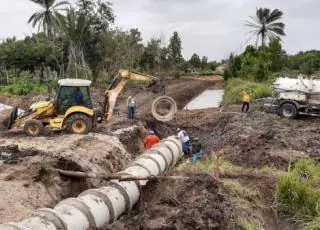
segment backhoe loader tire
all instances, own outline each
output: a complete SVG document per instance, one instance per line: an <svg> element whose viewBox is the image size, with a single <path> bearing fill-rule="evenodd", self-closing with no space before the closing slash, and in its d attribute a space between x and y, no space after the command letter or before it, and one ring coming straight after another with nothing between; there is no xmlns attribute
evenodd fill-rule
<svg viewBox="0 0 320 230"><path fill-rule="evenodd" d="M287 118L292 119L296 118L298 112L296 106L290 103L283 103L285 104L281 105L280 110L280 115L283 117Z"/></svg>
<svg viewBox="0 0 320 230"><path fill-rule="evenodd" d="M153 117L157 120L159 121L166 122L171 120L174 118L177 111L177 107L176 103L173 98L166 96L160 96L162 97L158 97L152 104L152 109L151 107ZM170 109L168 113L164 115L159 114L157 111L157 107L161 102L165 102L170 104Z"/></svg>
<svg viewBox="0 0 320 230"><path fill-rule="evenodd" d="M67 129L70 133L77 134L86 134L92 130L92 120L91 118L83 114L81 114L77 113L79 114L74 114L70 116L67 120Z"/></svg>
<svg viewBox="0 0 320 230"><path fill-rule="evenodd" d="M44 127L41 121L35 119L31 119L33 120L27 121L24 125L24 131L27 135L35 137L35 136L39 136L43 131Z"/></svg>

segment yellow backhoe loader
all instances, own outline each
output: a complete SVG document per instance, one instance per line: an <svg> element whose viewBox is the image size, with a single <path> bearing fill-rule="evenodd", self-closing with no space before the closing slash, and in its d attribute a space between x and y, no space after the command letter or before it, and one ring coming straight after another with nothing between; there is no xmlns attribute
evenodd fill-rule
<svg viewBox="0 0 320 230"><path fill-rule="evenodd" d="M31 105L30 109L19 115L17 108L13 108L8 117L4 120L3 125L8 129L17 128L23 126L24 132L31 136L38 136L46 126L52 130L62 130L67 129L70 133L79 134L85 134L91 131L97 124L104 121L109 122L112 118L113 110L118 96L129 80L136 80L149 82L148 86L159 85L160 80L154 77L146 75L133 71L125 69L120 69L112 81L109 87L105 92L105 99L100 110L94 110L90 94L90 89L91 81L79 79L62 79L58 81L58 88L56 96L54 100L50 100L38 102ZM163 98L173 104L171 112L175 113L177 109L174 100L165 96Z"/></svg>

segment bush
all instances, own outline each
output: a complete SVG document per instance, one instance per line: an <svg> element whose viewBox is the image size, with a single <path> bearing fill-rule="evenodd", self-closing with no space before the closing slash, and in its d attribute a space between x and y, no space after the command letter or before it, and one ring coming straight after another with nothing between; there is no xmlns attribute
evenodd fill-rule
<svg viewBox="0 0 320 230"><path fill-rule="evenodd" d="M225 88L223 99L223 104L237 104L242 103L242 93L244 89L250 90L253 92L252 97L252 101L262 98L271 96L272 92L271 85L267 83L258 83L250 81L248 81L238 78L233 78L229 80L228 80L227 84Z"/></svg>
<svg viewBox="0 0 320 230"><path fill-rule="evenodd" d="M226 69L223 74L223 77L225 81L229 80L232 76L230 70L228 69Z"/></svg>
<svg viewBox="0 0 320 230"><path fill-rule="evenodd" d="M278 209L281 213L288 214L306 223L303 224L306 229L319 229L320 223L320 190L318 187L320 180L320 166L316 164L310 160L304 160L304 159L297 162L292 170L289 168L287 175L279 177L277 184L276 197L276 204ZM312 226L317 226L316 228L312 228Z"/></svg>
<svg viewBox="0 0 320 230"><path fill-rule="evenodd" d="M0 86L0 92L5 93L7 93L15 95L24 95L28 94L32 92L47 92L47 86L37 81L33 81L27 76L25 72L21 72L21 77L16 81L13 84L5 86Z"/></svg>

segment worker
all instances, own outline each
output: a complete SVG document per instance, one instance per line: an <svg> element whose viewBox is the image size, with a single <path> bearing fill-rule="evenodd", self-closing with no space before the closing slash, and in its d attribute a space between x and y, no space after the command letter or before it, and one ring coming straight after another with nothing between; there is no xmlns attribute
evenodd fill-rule
<svg viewBox="0 0 320 230"><path fill-rule="evenodd" d="M243 114L243 112L247 113L249 109L249 105L251 97L251 95L252 95L250 91L246 90L244 90L243 93L243 99L242 110L241 110Z"/></svg>
<svg viewBox="0 0 320 230"><path fill-rule="evenodd" d="M132 97L132 106L133 104L132 113L132 118L134 118L136 110L136 105L137 107L136 100L136 99L133 95Z"/></svg>
<svg viewBox="0 0 320 230"><path fill-rule="evenodd" d="M144 140L144 144L146 148L146 149L150 149L153 145L159 142L160 142L160 141L159 137L156 136L154 132L155 131L150 130L148 133L148 135Z"/></svg>
<svg viewBox="0 0 320 230"><path fill-rule="evenodd" d="M134 109L135 103L133 98L134 97L130 95L128 98L127 102L128 112L128 119L133 119L134 117Z"/></svg>
<svg viewBox="0 0 320 230"><path fill-rule="evenodd" d="M177 128L178 136L178 137L182 143L183 147L183 150L184 154L189 154L190 152L190 139L188 133L186 131L182 130L179 128Z"/></svg>
<svg viewBox="0 0 320 230"><path fill-rule="evenodd" d="M73 104L76 105L82 105L84 103L83 94L81 91L80 87L76 87L73 93Z"/></svg>
<svg viewBox="0 0 320 230"><path fill-rule="evenodd" d="M192 152L192 162L194 163L199 159L201 158L203 154L202 147L201 143L199 142L199 138L194 138L193 141L191 148Z"/></svg>

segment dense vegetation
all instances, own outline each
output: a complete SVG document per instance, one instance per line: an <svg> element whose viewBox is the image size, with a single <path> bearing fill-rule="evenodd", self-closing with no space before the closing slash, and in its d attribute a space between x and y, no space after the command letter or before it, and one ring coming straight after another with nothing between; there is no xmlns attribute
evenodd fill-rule
<svg viewBox="0 0 320 230"><path fill-rule="evenodd" d="M319 229L320 223L320 212L319 208L320 202L320 192L319 188L320 176L320 168L319 164L315 163L310 160L300 160L294 165L293 169L289 168L289 172L285 175L280 177L277 184L276 201L277 208L284 214L288 214L295 217L300 220L304 228L304 229L313 230Z"/></svg>
<svg viewBox="0 0 320 230"><path fill-rule="evenodd" d="M288 55L281 47L281 36L285 35L285 25L281 22L283 13L277 9L272 11L266 8L259 8L246 24L250 29L251 35L256 37L256 46L248 45L242 54L231 54L229 58L220 62L208 60L206 56L201 57L195 52L189 60L185 60L182 55L183 42L178 32L174 32L168 41L155 37L144 43L139 29L120 30L114 26L115 14L110 3L106 2L90 0L78 0L76 5L70 5L68 1L48 0L30 0L40 6L42 10L35 12L27 21L37 28L39 32L20 40L13 38L8 38L0 44L0 85L1 91L8 91L9 87L4 85L20 84L27 79L40 80L53 80L66 77L91 79L95 82L101 80L106 81L110 75L114 75L118 68L132 68L149 74L165 76L195 75L193 74L210 75L220 72L215 71L218 65L224 64L227 68L224 74L225 80L230 80L227 89L244 88L248 87L260 94L255 97L269 96L271 91L268 87L275 78L280 75L314 74L320 71L320 51L314 51L300 52L295 55ZM32 86L30 90L9 90L13 93L27 93L34 90Z"/></svg>
<svg viewBox="0 0 320 230"><path fill-rule="evenodd" d="M0 84L12 84L20 81L21 73L25 76L39 80L54 79L68 77L92 79L94 82L114 74L118 68L133 68L139 71L155 75L174 75L178 77L182 74L186 74L196 71L200 73L209 74L216 68L217 63L208 61L207 57L197 60L184 60L181 53L182 47L182 42L178 32L174 32L168 42L155 37L143 45L140 31L136 28L126 30L114 29L114 22L115 16L111 3L92 0L78 0L76 5L70 5L68 1L46 0L31 0L43 9L31 15L29 21L39 32L20 40L9 38L0 45Z"/></svg>

